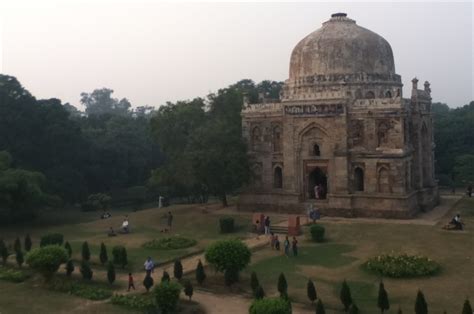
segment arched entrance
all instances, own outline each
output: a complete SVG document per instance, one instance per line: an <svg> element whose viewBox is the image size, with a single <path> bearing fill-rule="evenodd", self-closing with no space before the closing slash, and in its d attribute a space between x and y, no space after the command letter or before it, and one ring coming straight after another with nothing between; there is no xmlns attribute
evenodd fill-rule
<svg viewBox="0 0 474 314"><path fill-rule="evenodd" d="M308 195L310 199L326 199L327 193L327 175L321 168L317 167L309 173L308 180Z"/></svg>

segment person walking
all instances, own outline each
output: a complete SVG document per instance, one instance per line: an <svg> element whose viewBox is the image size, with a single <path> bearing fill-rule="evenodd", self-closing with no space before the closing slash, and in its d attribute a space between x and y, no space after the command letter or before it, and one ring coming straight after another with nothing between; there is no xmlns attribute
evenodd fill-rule
<svg viewBox="0 0 474 314"><path fill-rule="evenodd" d="M290 242L288 238L288 236L286 236L284 243L284 253L288 258L289 256Z"/></svg>
<svg viewBox="0 0 474 314"><path fill-rule="evenodd" d="M146 260L144 264L144 267L147 275L150 275L153 271L155 266L153 261L149 255Z"/></svg>
<svg viewBox="0 0 474 314"><path fill-rule="evenodd" d="M269 235L270 233L270 217L268 216L266 216L264 221L265 235Z"/></svg>
<svg viewBox="0 0 474 314"><path fill-rule="evenodd" d="M296 257L298 255L298 251L297 244L298 242L295 236L294 236L292 241L292 245L293 255Z"/></svg>
<svg viewBox="0 0 474 314"><path fill-rule="evenodd" d="M134 281L134 280L131 273L129 273L128 278L128 287L127 292L131 291L130 290L130 288L134 288L132 289L135 290Z"/></svg>
<svg viewBox="0 0 474 314"><path fill-rule="evenodd" d="M280 242L278 238L278 235L275 235L275 249L278 251L280 251Z"/></svg>

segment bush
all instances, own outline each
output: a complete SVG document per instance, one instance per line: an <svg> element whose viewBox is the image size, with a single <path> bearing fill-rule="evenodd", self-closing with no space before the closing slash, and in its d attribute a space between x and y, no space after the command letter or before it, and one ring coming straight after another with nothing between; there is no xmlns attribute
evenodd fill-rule
<svg viewBox="0 0 474 314"><path fill-rule="evenodd" d="M196 268L196 280L198 283L198 284L202 285L202 284L206 278L206 276L204 268L200 259Z"/></svg>
<svg viewBox="0 0 474 314"><path fill-rule="evenodd" d="M154 306L152 298L146 296L138 295L120 295L116 294L112 296L111 301L112 304L123 306L132 309L142 312L147 312L153 310Z"/></svg>
<svg viewBox="0 0 474 314"><path fill-rule="evenodd" d="M347 312L349 308L352 303L352 299L350 289L346 281L347 280L344 280L341 289L340 294L340 298L341 302L343 305L346 312Z"/></svg>
<svg viewBox="0 0 474 314"><path fill-rule="evenodd" d="M288 300L280 298L265 298L263 299L258 299L254 301L251 305L249 309L249 314L292 314L291 304Z"/></svg>
<svg viewBox="0 0 474 314"><path fill-rule="evenodd" d="M23 253L20 248L20 250L16 251L16 261L19 267L21 268L24 262L24 257Z"/></svg>
<svg viewBox="0 0 474 314"><path fill-rule="evenodd" d="M418 314L428 314L428 306L425 300L423 293L419 290L418 289L415 305L415 313Z"/></svg>
<svg viewBox="0 0 474 314"><path fill-rule="evenodd" d="M88 196L87 200L83 203L81 205L82 210L85 211L89 211L106 210L109 208L111 200L112 200L110 196L106 194L100 193L96 193L98 194L92 194Z"/></svg>
<svg viewBox="0 0 474 314"><path fill-rule="evenodd" d="M84 241L82 246L82 250L81 255L82 253L82 259L85 261L89 261L90 259L91 254L90 251L87 241Z"/></svg>
<svg viewBox="0 0 474 314"><path fill-rule="evenodd" d="M107 277L109 284L113 284L116 278L115 268L113 263L111 262L108 263L107 272Z"/></svg>
<svg viewBox="0 0 474 314"><path fill-rule="evenodd" d="M311 237L313 241L318 242L322 242L324 241L325 229L324 227L318 224L315 224L310 227L310 229Z"/></svg>
<svg viewBox="0 0 474 314"><path fill-rule="evenodd" d="M224 273L225 282L226 286L230 286L235 283L238 282L239 278L239 273L237 270L233 269L226 269Z"/></svg>
<svg viewBox="0 0 474 314"><path fill-rule="evenodd" d="M27 234L24 241L24 247L26 252L29 252L31 250L32 246L32 241L29 234Z"/></svg>
<svg viewBox="0 0 474 314"><path fill-rule="evenodd" d="M69 278L71 275L74 271L75 267L73 262L70 258L70 261L69 259L66 265L66 274Z"/></svg>
<svg viewBox="0 0 474 314"><path fill-rule="evenodd" d="M154 281L152 277L150 276L152 275L147 274L143 281L143 284L146 289L147 292L149 292L150 288L154 285Z"/></svg>
<svg viewBox="0 0 474 314"><path fill-rule="evenodd" d="M259 285L256 289L254 295L255 299L263 299L265 297L265 293L262 286Z"/></svg>
<svg viewBox="0 0 474 314"><path fill-rule="evenodd" d="M223 217L225 218L221 218L219 222L220 222L220 232L223 233L230 233L234 232L235 227L234 222L234 218L230 217Z"/></svg>
<svg viewBox="0 0 474 314"><path fill-rule="evenodd" d="M0 280L10 281L11 282L18 283L22 282L28 278L28 277L23 271L11 269L3 267L0 267Z"/></svg>
<svg viewBox="0 0 474 314"><path fill-rule="evenodd" d="M161 280L162 284L164 282L170 282L170 277L167 271L163 271L163 274Z"/></svg>
<svg viewBox="0 0 474 314"><path fill-rule="evenodd" d="M15 253L16 252L21 251L21 243L19 238L17 237L15 240L13 248Z"/></svg>
<svg viewBox="0 0 474 314"><path fill-rule="evenodd" d="M128 261L126 249L124 246L114 246L112 250L113 259L113 263L117 265L120 265L123 269L128 263Z"/></svg>
<svg viewBox="0 0 474 314"><path fill-rule="evenodd" d="M316 289L313 282L310 280L308 280L307 287L307 294L308 298L311 302L312 304L317 298L317 294Z"/></svg>
<svg viewBox="0 0 474 314"><path fill-rule="evenodd" d="M65 249L59 246L55 245L48 245L33 250L27 255L26 259L26 263L33 269L39 272L44 276L46 280L49 280L59 268L60 264L67 262L68 257Z"/></svg>
<svg viewBox="0 0 474 314"><path fill-rule="evenodd" d="M83 279L91 280L93 276L93 272L88 262L84 260L81 263L80 271L82 275Z"/></svg>
<svg viewBox="0 0 474 314"><path fill-rule="evenodd" d="M68 243L70 242L66 242L65 244L65 248L69 258L73 257L72 256L72 248L70 244Z"/></svg>
<svg viewBox="0 0 474 314"><path fill-rule="evenodd" d="M170 250L186 248L196 245L196 240L178 236L168 237L159 239L155 239L151 241L144 243L142 247L150 249L166 250Z"/></svg>
<svg viewBox="0 0 474 314"><path fill-rule="evenodd" d="M218 271L223 272L229 269L233 270L238 272L242 270L248 265L250 261L251 253L250 249L242 241L236 240L222 240L214 243L210 245L207 249L205 253L205 257L208 262Z"/></svg>
<svg viewBox="0 0 474 314"><path fill-rule="evenodd" d="M109 298L112 296L112 292L108 289L98 287L85 284L81 284L70 280L56 280L51 282L49 286L49 290L71 294L80 297L91 300L104 300Z"/></svg>
<svg viewBox="0 0 474 314"><path fill-rule="evenodd" d="M318 299L316 303L316 314L325 314L325 309L323 303L321 299Z"/></svg>
<svg viewBox="0 0 474 314"><path fill-rule="evenodd" d="M382 313L390 308L388 297L388 295L384 287L384 285L381 281L379 285L378 300L377 305L381 312Z"/></svg>
<svg viewBox="0 0 474 314"><path fill-rule="evenodd" d="M350 305L348 313L351 314L359 314L359 310L357 306L356 307L356 303L355 305L354 303Z"/></svg>
<svg viewBox="0 0 474 314"><path fill-rule="evenodd" d="M100 261L103 266L108 260L108 256L106 247L104 243L102 241L100 249Z"/></svg>
<svg viewBox="0 0 474 314"><path fill-rule="evenodd" d="M179 259L174 262L174 267L173 271L174 273L174 277L179 280L182 278L183 274L183 268L180 260Z"/></svg>
<svg viewBox="0 0 474 314"><path fill-rule="evenodd" d="M386 254L370 258L364 265L367 270L372 271L384 276L398 278L406 278L424 276L432 275L439 271L440 267L437 263L426 257L420 256L412 256L405 254L398 255L392 254Z"/></svg>
<svg viewBox="0 0 474 314"><path fill-rule="evenodd" d="M288 288L287 282L285 277L283 273L282 273L279 275L278 282L277 290L279 291L280 295L280 297L285 298L289 297L288 296L287 288Z"/></svg>
<svg viewBox="0 0 474 314"><path fill-rule="evenodd" d="M57 233L50 233L52 234L48 234L41 237L40 243L40 247L42 247L50 245L62 245L63 243L64 238L63 234Z"/></svg>
<svg viewBox="0 0 474 314"><path fill-rule="evenodd" d="M181 286L174 282L163 282L154 287L153 293L156 303L158 307L164 314L175 312L181 291Z"/></svg>
<svg viewBox="0 0 474 314"><path fill-rule="evenodd" d="M7 265L6 264L9 254L8 249L3 239L0 239L0 256L2 257L3 265Z"/></svg>
<svg viewBox="0 0 474 314"><path fill-rule="evenodd" d="M186 280L184 283L184 291L185 295L189 297L189 301L190 300L192 299L193 291L193 287L190 280Z"/></svg>

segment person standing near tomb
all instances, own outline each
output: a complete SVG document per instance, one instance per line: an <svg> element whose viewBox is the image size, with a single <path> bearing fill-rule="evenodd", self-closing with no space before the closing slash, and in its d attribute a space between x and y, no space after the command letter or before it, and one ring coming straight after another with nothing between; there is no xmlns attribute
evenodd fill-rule
<svg viewBox="0 0 474 314"><path fill-rule="evenodd" d="M288 240L288 236L286 236L284 243L284 254L288 257L289 257L290 243L289 238Z"/></svg>
<svg viewBox="0 0 474 314"><path fill-rule="evenodd" d="M269 216L266 216L264 222L265 235L271 234L270 233L270 222L271 224Z"/></svg>
<svg viewBox="0 0 474 314"><path fill-rule="evenodd" d="M280 251L280 242L278 238L278 235L275 235L275 249L278 251Z"/></svg>
<svg viewBox="0 0 474 314"><path fill-rule="evenodd" d="M293 255L296 257L298 253L297 242L298 244L298 242L295 236L294 236L292 241L292 245Z"/></svg>

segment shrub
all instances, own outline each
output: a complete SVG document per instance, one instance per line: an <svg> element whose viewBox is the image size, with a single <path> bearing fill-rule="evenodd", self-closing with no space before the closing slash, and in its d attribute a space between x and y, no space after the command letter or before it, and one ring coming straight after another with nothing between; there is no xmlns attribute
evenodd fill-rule
<svg viewBox="0 0 474 314"><path fill-rule="evenodd" d="M318 224L315 224L310 227L310 229L311 237L313 241L318 242L322 242L324 241L325 229L324 227Z"/></svg>
<svg viewBox="0 0 474 314"><path fill-rule="evenodd" d="M112 304L123 306L132 309L137 310L141 312L146 312L150 311L154 308L153 299L149 297L140 295L120 295L116 294L112 296L111 301Z"/></svg>
<svg viewBox="0 0 474 314"><path fill-rule="evenodd" d="M415 313L418 314L428 314L428 306L425 300L423 293L419 290L418 290L416 299L415 304Z"/></svg>
<svg viewBox="0 0 474 314"><path fill-rule="evenodd" d="M87 241L84 241L82 246L82 250L81 255L82 253L82 259L85 261L89 261L90 259L91 254L90 251Z"/></svg>
<svg viewBox="0 0 474 314"><path fill-rule="evenodd" d="M223 217L225 218L221 218L219 222L220 222L220 232L223 233L230 233L234 232L235 227L234 224L234 218L230 217Z"/></svg>
<svg viewBox="0 0 474 314"><path fill-rule="evenodd" d="M185 295L189 297L189 301L190 300L192 299L193 291L193 287L190 280L186 280L184 283L184 291Z"/></svg>
<svg viewBox="0 0 474 314"><path fill-rule="evenodd" d="M106 247L104 243L102 241L100 249L100 261L103 266L108 260L108 256Z"/></svg>
<svg viewBox="0 0 474 314"><path fill-rule="evenodd" d="M22 282L28 278L28 277L23 271L11 269L3 267L0 267L0 280L3 280L17 283Z"/></svg>
<svg viewBox="0 0 474 314"><path fill-rule="evenodd" d="M174 277L179 280L182 278L183 274L183 268L180 260L179 259L174 262L174 270L173 268Z"/></svg>
<svg viewBox="0 0 474 314"><path fill-rule="evenodd" d="M24 247L26 252L29 252L31 250L32 246L32 241L29 234L27 234L24 241Z"/></svg>
<svg viewBox="0 0 474 314"><path fill-rule="evenodd" d="M280 298L266 298L254 300L249 309L249 314L292 314L291 304L288 300Z"/></svg>
<svg viewBox="0 0 474 314"><path fill-rule="evenodd" d="M196 280L198 283L198 284L202 285L202 284L206 278L206 276L204 268L200 259L196 268Z"/></svg>
<svg viewBox="0 0 474 314"><path fill-rule="evenodd" d="M23 253L20 248L20 250L16 251L16 261L19 267L21 268L24 262L24 257Z"/></svg>
<svg viewBox="0 0 474 314"><path fill-rule="evenodd" d="M66 251L62 247L55 245L49 245L34 249L28 253L26 259L26 263L33 269L39 272L44 276L46 280L49 280L59 268L60 264L67 262L67 255Z"/></svg>
<svg viewBox="0 0 474 314"><path fill-rule="evenodd" d="M128 263L126 248L124 246L114 246L112 250L113 259L113 263L117 265L120 265L123 269Z"/></svg>
<svg viewBox="0 0 474 314"><path fill-rule="evenodd" d="M111 262L108 263L107 272L107 277L109 284L113 284L116 278L115 269L114 264Z"/></svg>
<svg viewBox="0 0 474 314"><path fill-rule="evenodd" d="M65 244L65 248L69 258L73 257L72 256L72 248L70 244L68 243L70 242L66 242Z"/></svg>
<svg viewBox="0 0 474 314"><path fill-rule="evenodd" d="M265 293L262 286L259 285L256 289L255 293L254 294L255 299L263 299L265 297Z"/></svg>
<svg viewBox="0 0 474 314"><path fill-rule="evenodd" d="M351 303L351 305L348 312L350 314L359 314L359 310L357 306L355 306L357 305L353 303L352 305Z"/></svg>
<svg viewBox="0 0 474 314"><path fill-rule="evenodd" d="M389 309L390 307L387 293L382 282L380 282L379 287L378 297L378 301L377 303L378 307L381 311L381 313L384 313L384 311Z"/></svg>
<svg viewBox="0 0 474 314"><path fill-rule="evenodd" d="M347 280L344 280L341 287L340 296L341 303L342 303L346 312L347 312L349 308L352 303L352 299L350 289L346 281Z"/></svg>
<svg viewBox="0 0 474 314"><path fill-rule="evenodd" d="M62 245L63 243L64 238L63 234L57 233L49 233L51 234L47 234L41 237L40 243L40 247L42 247L50 245Z"/></svg>
<svg viewBox="0 0 474 314"><path fill-rule="evenodd" d="M149 289L154 285L154 281L150 274L147 274L144 279L143 282L144 287L145 287L147 292L149 292Z"/></svg>
<svg viewBox="0 0 474 314"><path fill-rule="evenodd" d="M69 278L71 275L74 271L75 267L73 262L70 258L66 264L66 274Z"/></svg>
<svg viewBox="0 0 474 314"><path fill-rule="evenodd" d="M174 312L176 309L180 294L181 290L181 286L174 282L163 282L154 287L153 293L156 303L159 309L165 314Z"/></svg>
<svg viewBox="0 0 474 314"><path fill-rule="evenodd" d="M142 247L150 249L166 250L170 250L186 248L196 245L196 240L178 236L168 237L159 239L155 239L151 241L144 243Z"/></svg>
<svg viewBox="0 0 474 314"><path fill-rule="evenodd" d="M223 272L228 269L234 270L238 272L245 268L250 262L251 252L249 248L242 241L236 240L222 240L214 243L210 245L207 249L205 253L205 257L208 262L215 267L216 270Z"/></svg>
<svg viewBox="0 0 474 314"><path fill-rule="evenodd" d="M15 240L13 248L15 253L16 252L21 251L21 243L19 238L17 237Z"/></svg>
<svg viewBox="0 0 474 314"><path fill-rule="evenodd" d="M470 304L469 300L466 299L463 305L462 314L472 314L473 312L472 308Z"/></svg>
<svg viewBox="0 0 474 314"><path fill-rule="evenodd" d="M108 209L111 201L112 200L110 196L106 194L100 193L96 193L98 194L92 194L88 196L87 200L83 203L81 205L82 210L85 211L91 211L104 210Z"/></svg>
<svg viewBox="0 0 474 314"><path fill-rule="evenodd" d="M321 299L318 299L316 303L316 314L325 314L325 309L323 303Z"/></svg>
<svg viewBox="0 0 474 314"><path fill-rule="evenodd" d="M252 270L250 281L250 285L253 293L255 294L257 288L260 286L259 281L257 277L257 274L253 271Z"/></svg>
<svg viewBox="0 0 474 314"><path fill-rule="evenodd" d="M162 284L164 282L170 282L170 277L167 271L163 271L163 274L161 280Z"/></svg>
<svg viewBox="0 0 474 314"><path fill-rule="evenodd" d="M0 239L0 254L2 258L3 264L3 265L7 265L6 264L9 254L8 249L3 239Z"/></svg>
<svg viewBox="0 0 474 314"><path fill-rule="evenodd" d="M367 270L372 271L384 276L397 278L401 278L425 276L434 274L439 271L439 265L430 259L422 256L413 256L405 254L398 255L394 254L384 254L369 259L364 265Z"/></svg>
<svg viewBox="0 0 474 314"><path fill-rule="evenodd" d="M224 272L224 277L226 286L230 286L235 283L238 282L239 277L239 273L237 270L233 269L226 269Z"/></svg>
<svg viewBox="0 0 474 314"><path fill-rule="evenodd" d="M70 280L55 280L49 284L49 289L54 291L66 293L78 296L86 299L93 300L104 300L109 298L112 296L112 292L108 289L98 287L85 284L81 284Z"/></svg>
<svg viewBox="0 0 474 314"><path fill-rule="evenodd" d="M307 285L307 294L308 298L311 302L312 304L317 298L317 294L316 289L313 282L309 279Z"/></svg>
<svg viewBox="0 0 474 314"><path fill-rule="evenodd" d="M280 294L280 297L285 298L287 298L288 295L287 290L287 282L285 277L283 273L282 272L279 276L278 281L278 287L277 287Z"/></svg>
<svg viewBox="0 0 474 314"><path fill-rule="evenodd" d="M81 263L80 271L82 275L83 279L91 280L93 276L93 272L88 262L84 260Z"/></svg>

